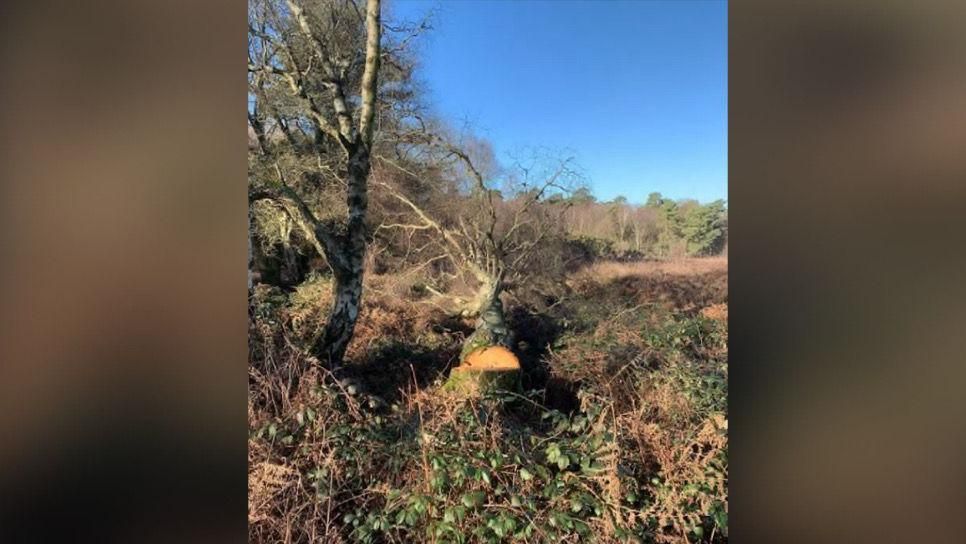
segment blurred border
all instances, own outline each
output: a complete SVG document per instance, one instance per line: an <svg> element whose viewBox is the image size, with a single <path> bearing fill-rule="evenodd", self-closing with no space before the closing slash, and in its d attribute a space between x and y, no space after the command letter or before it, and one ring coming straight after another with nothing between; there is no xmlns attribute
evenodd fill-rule
<svg viewBox="0 0 966 544"><path fill-rule="evenodd" d="M244 79L245 6L235 1L171 2L4 2L0 8L0 57L8 74L0 80L3 179L0 189L0 236L3 242L0 320L0 527L3 542L237 542L245 538L246 456L245 152ZM735 0L730 3L731 455L731 535L739 542L894 541L955 540L964 501L964 310L963 204L966 196L966 71L962 5L950 2L776 2Z"/></svg>
<svg viewBox="0 0 966 544"><path fill-rule="evenodd" d="M965 509L966 442L962 396L966 367L963 219L966 200L966 92L964 4L955 2L833 1L785 2L733 0L729 7L730 357L730 535L738 542L908 542L960 540L954 521Z"/></svg>
<svg viewBox="0 0 966 544"><path fill-rule="evenodd" d="M3 242L0 372L0 542L240 542L246 538L247 448L246 174L245 85L246 5L238 2L174 0L143 2L97 1L7 1L0 8L0 56L6 74L0 80L3 182L0 186L0 232Z"/></svg>

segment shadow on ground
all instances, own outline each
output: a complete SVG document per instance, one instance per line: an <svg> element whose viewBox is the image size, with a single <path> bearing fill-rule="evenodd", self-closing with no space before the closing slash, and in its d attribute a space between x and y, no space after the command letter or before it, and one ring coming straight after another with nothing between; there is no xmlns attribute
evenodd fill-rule
<svg viewBox="0 0 966 544"><path fill-rule="evenodd" d="M458 363L460 349L459 342L433 347L411 342L396 340L387 340L369 348L366 358L351 363L344 368L344 376L357 380L362 383L367 391L380 397L390 403L398 401L407 389L423 389L434 383L438 378L445 377L450 367Z"/></svg>
<svg viewBox="0 0 966 544"><path fill-rule="evenodd" d="M365 356L345 365L343 375L362 384L364 389L390 403L400 400L405 390L424 389L447 377L449 370L458 365L462 342L473 330L469 321L454 317L442 317L430 324L434 331L449 340L429 345L415 341L388 338L375 342L366 349ZM508 322L515 335L514 351L520 359L522 369L521 384L524 391L545 390L544 403L547 407L570 413L580 407L576 395L577 385L553 375L545 359L549 348L560 334L561 328L551 316L517 306L508 311Z"/></svg>
<svg viewBox="0 0 966 544"><path fill-rule="evenodd" d="M522 369L521 384L524 390L544 390L544 406L570 414L580 408L576 393L579 385L553 375L552 370L547 363L549 348L557 339L563 330L553 317L544 313L535 312L525 307L517 306L509 311L508 322L515 335L516 345L514 351L519 357Z"/></svg>

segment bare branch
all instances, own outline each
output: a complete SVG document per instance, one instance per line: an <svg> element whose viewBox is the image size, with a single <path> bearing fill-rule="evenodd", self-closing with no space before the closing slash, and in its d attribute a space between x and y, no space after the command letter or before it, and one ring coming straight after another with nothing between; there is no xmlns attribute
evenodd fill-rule
<svg viewBox="0 0 966 544"><path fill-rule="evenodd" d="M422 220L424 225L432 228L441 234L446 242L448 242L452 250L461 255L463 254L461 245L456 241L451 232L432 219L430 216L411 200L398 191L389 184L381 181L375 181L376 184L386 189L389 194L396 199L406 205Z"/></svg>

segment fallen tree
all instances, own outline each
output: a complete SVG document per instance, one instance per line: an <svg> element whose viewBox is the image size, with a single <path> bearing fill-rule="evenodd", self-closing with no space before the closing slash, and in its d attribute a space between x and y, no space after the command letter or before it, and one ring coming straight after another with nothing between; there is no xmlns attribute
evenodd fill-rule
<svg viewBox="0 0 966 544"><path fill-rule="evenodd" d="M468 302L465 314L476 318L474 331L465 341L460 357L465 363L474 352L497 346L512 349L514 336L507 323L502 296L509 284L526 282L530 268L541 264L534 260L544 243L559 234L560 218L569 205L564 196L582 181L572 158L561 158L538 152L529 153L525 161L518 161L508 168L497 168L486 145L458 145L444 136L422 129L402 136L399 144L405 151L397 152L396 157L379 156L380 175L374 176L374 184L398 203L401 220L388 227L430 232L439 252L449 261L456 273L469 276L476 284L476 295ZM507 357L497 357L501 366Z"/></svg>

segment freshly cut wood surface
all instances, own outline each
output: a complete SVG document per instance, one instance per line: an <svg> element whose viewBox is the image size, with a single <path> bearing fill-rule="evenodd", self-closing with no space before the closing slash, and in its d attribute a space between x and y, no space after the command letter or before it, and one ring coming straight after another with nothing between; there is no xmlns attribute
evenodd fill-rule
<svg viewBox="0 0 966 544"><path fill-rule="evenodd" d="M520 364L518 358L508 348L501 346L492 346L472 352L461 365L474 370L489 370L520 369Z"/></svg>

